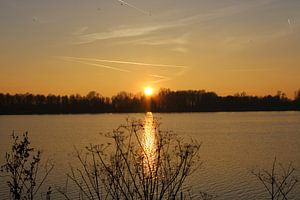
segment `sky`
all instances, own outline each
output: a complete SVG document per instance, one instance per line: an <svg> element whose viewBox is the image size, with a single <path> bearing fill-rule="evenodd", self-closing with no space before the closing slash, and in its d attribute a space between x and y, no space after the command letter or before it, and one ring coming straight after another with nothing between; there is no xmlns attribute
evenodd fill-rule
<svg viewBox="0 0 300 200"><path fill-rule="evenodd" d="M147 86L153 87L156 91L160 88L169 88L173 90L202 89L216 92L220 95L229 95L244 91L248 94L259 95L276 94L278 90L285 92L289 97L294 98L294 92L300 88L300 0L294 0L104 0L0 0L0 92L46 94L86 94L90 91L94 90L105 96L110 96L122 91L137 93Z"/></svg>

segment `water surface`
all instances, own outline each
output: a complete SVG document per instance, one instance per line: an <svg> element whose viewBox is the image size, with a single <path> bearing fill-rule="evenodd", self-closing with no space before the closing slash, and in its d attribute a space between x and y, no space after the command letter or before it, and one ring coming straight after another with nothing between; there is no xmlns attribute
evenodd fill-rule
<svg viewBox="0 0 300 200"><path fill-rule="evenodd" d="M196 197L200 190L217 195L221 199L266 199L265 192L262 186L251 173L252 169L262 168L270 169L275 155L280 163L288 164L291 160L298 171L296 172L299 178L300 162L300 112L243 112L241 113L183 113L163 114L153 113L153 117L157 118L162 123L161 127L166 130L171 130L186 139L192 138L202 142L201 153L202 166L188 181L186 188L191 188L192 195ZM17 116L0 116L0 157L3 162L5 153L9 149L12 131L19 133L28 131L33 145L43 150L43 157L51 159L55 164L55 168L49 179L49 183L59 186L64 183L69 163L75 164L74 159L74 147L81 149L90 144L101 143L105 142L105 138L99 134L108 132L126 122L126 118L145 119L145 114L98 114L94 115L39 115ZM1 177L0 186L0 193L1 199L8 199L5 180ZM300 185L298 185L291 196L295 199L300 199ZM59 194L54 193L53 198L62 198ZM151 141L151 137L145 138Z"/></svg>

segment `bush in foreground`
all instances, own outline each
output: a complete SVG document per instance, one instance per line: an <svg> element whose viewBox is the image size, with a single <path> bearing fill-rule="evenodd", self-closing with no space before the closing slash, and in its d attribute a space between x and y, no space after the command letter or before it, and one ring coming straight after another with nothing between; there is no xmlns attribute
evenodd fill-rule
<svg viewBox="0 0 300 200"><path fill-rule="evenodd" d="M23 134L21 138L13 133L12 135L13 141L12 147L10 153L6 153L5 160L5 164L1 166L1 172L4 172L9 178L7 182L8 186L10 190L10 197L13 199L18 200L22 199L27 200L33 200L38 194L39 190L45 181L47 177L53 168L53 164L49 166L44 174L40 174L41 156L41 152L38 150L36 153L35 149L30 146L30 141L27 132ZM47 193L47 199L50 198L51 190L50 186ZM39 179L41 181L36 181Z"/></svg>
<svg viewBox="0 0 300 200"><path fill-rule="evenodd" d="M295 169L291 163L290 162L288 166L285 166L281 164L277 164L276 156L275 158L270 171L264 169L254 170L252 172L253 175L257 177L257 178L263 185L267 193L271 200L287 200L290 193L294 188L298 181L297 177L294 175Z"/></svg>
<svg viewBox="0 0 300 200"><path fill-rule="evenodd" d="M199 153L200 145L195 140L185 144L181 138L170 132L160 130L159 125L155 122L130 121L125 125L120 126L111 133L105 135L110 139L110 143L99 145L91 145L86 148L85 156L77 150L77 158L81 165L81 168L71 168L71 172L67 177L75 183L81 194L83 199L143 199L147 200L168 199L186 199L189 195L182 189L187 177L192 174L199 165ZM71 199L63 189L59 190L67 199Z"/></svg>

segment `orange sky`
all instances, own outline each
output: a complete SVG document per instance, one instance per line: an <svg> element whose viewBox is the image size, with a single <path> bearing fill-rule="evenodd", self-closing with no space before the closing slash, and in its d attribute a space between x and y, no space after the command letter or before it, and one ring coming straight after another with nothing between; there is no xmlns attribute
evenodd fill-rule
<svg viewBox="0 0 300 200"><path fill-rule="evenodd" d="M107 97L121 91L139 92L149 85L155 88L188 89L203 89L216 92L221 95L232 94L243 91L255 95L275 94L279 90L286 92L292 98L295 90L300 89L300 12L300 0L227 0L223 1L213 0L191 0L187 1L177 0L135 0L125 1L129 4L122 4L117 0L82 1L78 0L47 0L43 1L33 0L20 1L16 0L0 0L0 92L20 93L67 94L77 93L84 94L94 89Z"/></svg>

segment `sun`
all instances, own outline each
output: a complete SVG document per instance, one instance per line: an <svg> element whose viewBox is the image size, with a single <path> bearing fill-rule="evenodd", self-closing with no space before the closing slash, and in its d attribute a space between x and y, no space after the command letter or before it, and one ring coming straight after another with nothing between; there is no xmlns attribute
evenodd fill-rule
<svg viewBox="0 0 300 200"><path fill-rule="evenodd" d="M151 96L153 93L153 88L148 86L149 87L144 88L144 94L147 96Z"/></svg>

